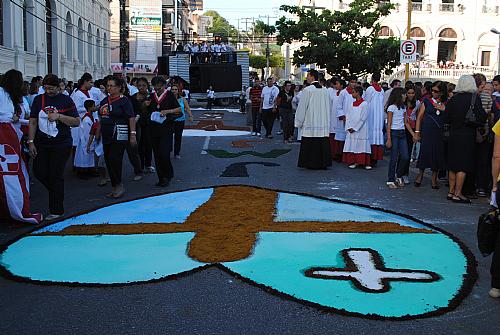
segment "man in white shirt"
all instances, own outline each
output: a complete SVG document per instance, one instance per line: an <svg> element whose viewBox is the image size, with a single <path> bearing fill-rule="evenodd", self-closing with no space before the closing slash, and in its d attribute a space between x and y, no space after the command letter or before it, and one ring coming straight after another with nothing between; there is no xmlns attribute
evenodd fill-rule
<svg viewBox="0 0 500 335"><path fill-rule="evenodd" d="M271 77L267 79L267 85L262 89L261 98L261 111L262 121L266 130L266 134L265 137L270 139L273 138L272 131L276 114L276 101L279 93L279 89L274 85L274 79Z"/></svg>
<svg viewBox="0 0 500 335"><path fill-rule="evenodd" d="M215 99L215 93L212 86L209 86L209 89L207 91L207 109L210 110L212 109L212 106Z"/></svg>

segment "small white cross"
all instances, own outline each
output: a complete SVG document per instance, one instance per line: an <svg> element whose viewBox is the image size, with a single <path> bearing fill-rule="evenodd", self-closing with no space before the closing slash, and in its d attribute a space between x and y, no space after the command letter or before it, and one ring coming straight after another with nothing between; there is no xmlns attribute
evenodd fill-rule
<svg viewBox="0 0 500 335"><path fill-rule="evenodd" d="M396 281L427 282L432 282L440 279L439 275L430 271L399 269L394 269L386 268L382 258L377 251L370 249L344 249L342 253L347 266L346 268L312 268L305 271L306 276L314 278L344 280L351 280L357 288L363 291L374 293L382 293L390 291L389 281Z"/></svg>
<svg viewBox="0 0 500 335"><path fill-rule="evenodd" d="M11 147L6 144L7 145L0 145L0 172L17 172L15 171L9 171L8 164L16 164L20 161L18 155L14 154L5 154L5 149L7 146L12 149L12 147Z"/></svg>

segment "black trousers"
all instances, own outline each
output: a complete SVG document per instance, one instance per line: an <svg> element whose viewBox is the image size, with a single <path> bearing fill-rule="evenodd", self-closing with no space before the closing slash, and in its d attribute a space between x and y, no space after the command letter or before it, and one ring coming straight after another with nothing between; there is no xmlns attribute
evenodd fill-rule
<svg viewBox="0 0 500 335"><path fill-rule="evenodd" d="M182 136L185 125L185 121L175 121L174 124L174 155L180 155L181 146L182 142Z"/></svg>
<svg viewBox="0 0 500 335"><path fill-rule="evenodd" d="M272 136L272 131L274 123L275 118L276 116L272 109L262 109L262 122L266 130L266 136Z"/></svg>
<svg viewBox="0 0 500 335"><path fill-rule="evenodd" d="M170 154L172 150L172 142L174 131L174 126L172 122L165 125L163 125L161 130L159 133L152 137L152 144L156 168L157 173L159 181L169 180L173 178L174 173L170 158Z"/></svg>
<svg viewBox="0 0 500 335"><path fill-rule="evenodd" d="M114 141L110 143L103 145L104 152L104 156L107 170L113 187L120 185L122 182L122 173L123 159L124 153L130 145L128 141Z"/></svg>
<svg viewBox="0 0 500 335"><path fill-rule="evenodd" d="M207 108L209 110L211 110L213 105L214 99L212 98L208 98L207 105L206 109Z"/></svg>
<svg viewBox="0 0 500 335"><path fill-rule="evenodd" d="M408 150L408 160L404 161L399 160L398 164L399 166L399 162L403 162L404 166L403 167L403 176L409 176L410 163L410 159L412 154L412 151L414 146L413 137L409 131L405 129L405 132Z"/></svg>
<svg viewBox="0 0 500 335"><path fill-rule="evenodd" d="M132 146L128 140L127 142L126 149L127 155L132 166L133 166L134 172L135 175L139 175L142 174L141 164L139 155L138 146Z"/></svg>
<svg viewBox="0 0 500 335"><path fill-rule="evenodd" d="M49 208L50 214L60 215L64 214L64 208L63 204L64 200L64 172L67 161L71 153L72 147L60 148L52 148L40 146L37 146L37 155L33 162L33 168L35 177L41 182L48 191L49 195Z"/></svg>
<svg viewBox="0 0 500 335"><path fill-rule="evenodd" d="M280 114L282 122L282 127L284 140L289 140L294 134L294 117L293 110L291 109L280 109Z"/></svg>
<svg viewBox="0 0 500 335"><path fill-rule="evenodd" d="M137 129L138 135L138 150L140 162L141 169L152 166L152 148L150 128L149 125L140 125Z"/></svg>
<svg viewBox="0 0 500 335"><path fill-rule="evenodd" d="M261 119L261 114L259 111L260 108L258 107L253 107L251 108L252 112L252 131L257 133L261 133L262 120Z"/></svg>

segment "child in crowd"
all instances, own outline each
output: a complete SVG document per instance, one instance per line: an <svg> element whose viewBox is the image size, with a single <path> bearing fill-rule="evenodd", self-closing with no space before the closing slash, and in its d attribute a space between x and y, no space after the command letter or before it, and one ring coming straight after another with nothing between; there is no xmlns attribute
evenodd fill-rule
<svg viewBox="0 0 500 335"><path fill-rule="evenodd" d="M353 169L358 166L363 166L367 170L371 170L371 148L369 136L368 117L368 103L362 99L363 87L357 86L352 89L352 97L354 101L348 108L345 115L346 119L345 128L347 132L343 154L343 162L348 164L349 168Z"/></svg>
<svg viewBox="0 0 500 335"><path fill-rule="evenodd" d="M87 142L88 144L91 129L94 123L94 117L93 113L95 109L95 102L89 98L88 100L84 101L84 105L86 112L82 117L80 124L78 128L78 135L76 143L76 150L74 160L74 167L78 169L78 173L80 177L84 179L92 175L95 171L95 163L94 156L93 152L87 152Z"/></svg>
<svg viewBox="0 0 500 335"><path fill-rule="evenodd" d="M97 185L102 187L107 184L106 165L105 165L103 145L101 138L100 123L98 117L100 116L94 117L94 122L92 126L90 131L86 149L88 154L92 154L94 159L94 166L96 166L100 179Z"/></svg>
<svg viewBox="0 0 500 335"><path fill-rule="evenodd" d="M406 90L402 88L394 88L389 97L387 104L387 138L386 147L391 150L391 157L389 166L387 186L392 189L405 186L402 176L406 173L405 168L409 160L408 148L405 130L413 132L408 121L405 102L406 98Z"/></svg>

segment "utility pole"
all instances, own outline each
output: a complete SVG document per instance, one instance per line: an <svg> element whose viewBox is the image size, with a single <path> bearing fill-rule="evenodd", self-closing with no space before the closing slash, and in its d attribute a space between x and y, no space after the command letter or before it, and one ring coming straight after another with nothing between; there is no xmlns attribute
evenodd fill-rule
<svg viewBox="0 0 500 335"><path fill-rule="evenodd" d="M408 7L407 26L407 35L406 37L408 41L411 37L411 21L412 9L413 3L412 5L412 0L408 0ZM410 65L411 64L407 63L405 65L405 81L406 83L409 79L410 73Z"/></svg>
<svg viewBox="0 0 500 335"><path fill-rule="evenodd" d="M270 33L268 30L267 34L266 49L266 76L265 80L270 77L270 55L269 38ZM267 19L267 24L269 28L269 21L270 19L268 14Z"/></svg>
<svg viewBox="0 0 500 335"><path fill-rule="evenodd" d="M123 78L126 78L126 66L128 59L128 31L126 19L126 0L120 0L119 4L120 6L120 59L122 63L122 74Z"/></svg>

